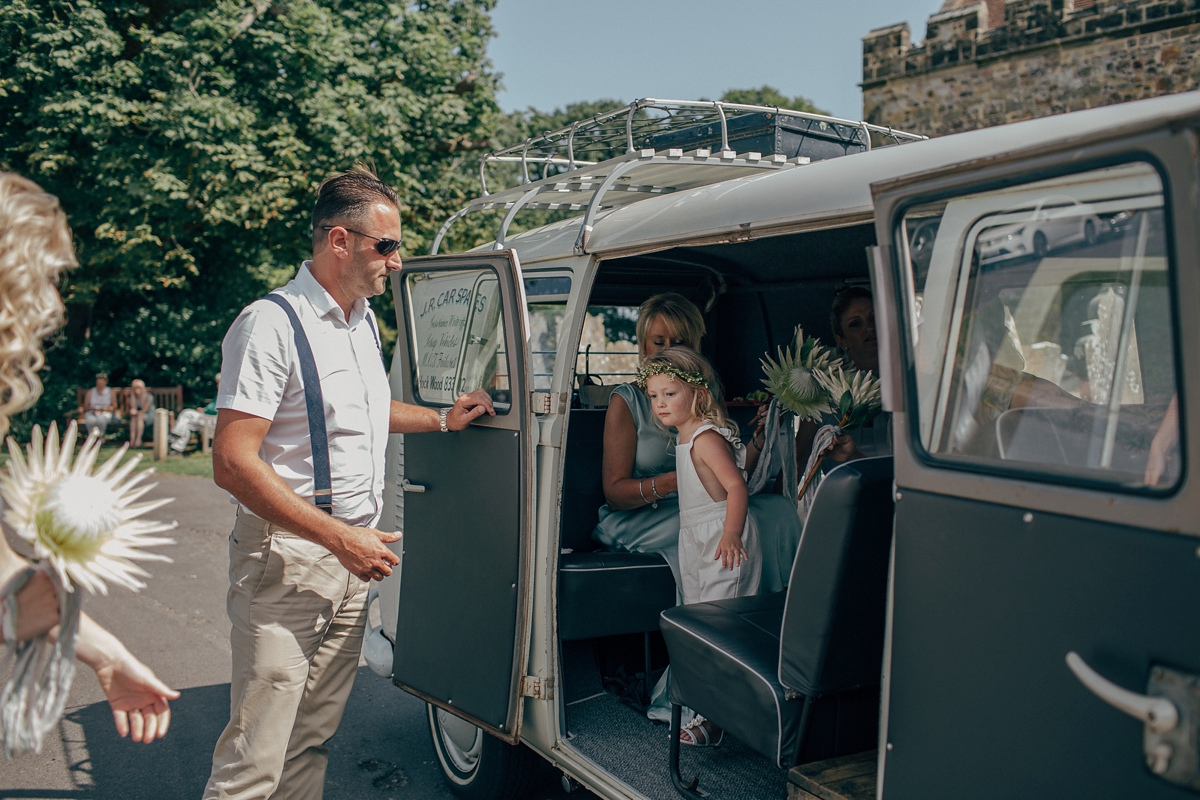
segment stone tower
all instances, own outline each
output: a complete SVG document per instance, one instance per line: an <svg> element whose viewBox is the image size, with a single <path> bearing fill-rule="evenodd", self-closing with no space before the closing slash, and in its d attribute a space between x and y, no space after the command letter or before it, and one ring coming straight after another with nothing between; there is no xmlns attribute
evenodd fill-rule
<svg viewBox="0 0 1200 800"><path fill-rule="evenodd" d="M1200 0L947 0L939 11L927 19L925 41L912 45L908 22L874 30L863 38L863 119L926 135L937 135L1200 88Z"/></svg>

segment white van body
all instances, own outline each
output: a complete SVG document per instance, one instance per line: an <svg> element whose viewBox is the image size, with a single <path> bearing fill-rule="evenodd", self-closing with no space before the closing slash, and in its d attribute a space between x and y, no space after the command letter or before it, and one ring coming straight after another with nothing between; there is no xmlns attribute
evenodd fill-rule
<svg viewBox="0 0 1200 800"><path fill-rule="evenodd" d="M656 795L623 779L576 748L567 729L557 610L563 477L571 400L577 381L577 353L597 275L610 262L668 251L727 248L771 239L850 229L875 232L880 259L871 273L864 249L854 269L872 280L879 319L885 409L894 413L896 494L926 492L1019 508L1024 515L1069 514L1099 524L1160 531L1193 546L1200 529L1198 489L1184 470L1169 494L1131 492L932 465L907 435L913 408L912 342L900 333L906 313L895 298L904 296L901 244L893 239L900 199L882 208L875 198L967 193L973 176L992 190L1095 166L1125 145L1141 153L1156 140L1196 141L1200 93L1189 93L1012 124L804 164L793 163L597 211L585 239L578 216L509 236L464 254L411 259L405 271L485 267L509 275L512 304L503 306L515 342L509 344L512 382L509 414L480 420L472 427L508 432L522 447L515 504L523 527L513 640L512 706L503 730L487 725L488 732L524 746L600 797L628 800ZM517 380L531 374L526 282L538 278L569 278L551 373L538 386ZM1164 159L1155 161L1174 205L1174 293L1182 307L1195 307L1197 253L1182 250L1197 225L1193 207L1178 199L1198 186L1195 164ZM891 736L907 724L896 716L911 713L911 697L896 705L900 626L892 607L883 673L878 791L880 797L910 796L909 777L890 779ZM380 627L370 632L365 652L373 670L412 690L394 665L408 644L397 634L402 582L411 580L411 564L404 562L378 588ZM406 445L416 437L393 435L388 450L384 518L406 533L396 552L418 533L406 521L406 507L449 490L443 485L420 486L406 463ZM394 279L400 337L391 371L393 398L420 403L413 389L413 327L405 322L403 277ZM1189 357L1177 356L1177 393L1200 390L1199 320L1189 313L1176 320L1179 346ZM1009 796L1030 786L1031 765L1016 777L1001 763L984 770L975 760L977 796ZM1131 790L1166 797L1178 789L1142 768L1140 726L1125 749ZM468 502L480 471L501 469L495 465L463 465L462 484L446 503ZM1060 238L1075 247L1106 233L1097 211L1089 205L1087 236L1082 227ZM943 771L954 772L947 759L894 767L906 776L922 771L932 788ZM449 699L418 691L436 709L478 723ZM1094 703L1117 719L1125 719L1081 689L1071 702ZM444 636L453 638L464 613L464 608L448 616ZM1184 407L1185 428L1200 429L1200 409ZM957 735L977 750L989 745L971 729ZM1062 648L1086 655L1087 641L1071 641ZM459 435L424 434L436 447ZM804 281L803 253L796 254L797 280ZM1184 456L1198 457L1194 440L1187 440ZM1178 667L1200 670L1188 655ZM1060 659L1063 681L1076 685ZM471 750L471 724L462 750ZM1000 625L993 637L1011 635Z"/></svg>

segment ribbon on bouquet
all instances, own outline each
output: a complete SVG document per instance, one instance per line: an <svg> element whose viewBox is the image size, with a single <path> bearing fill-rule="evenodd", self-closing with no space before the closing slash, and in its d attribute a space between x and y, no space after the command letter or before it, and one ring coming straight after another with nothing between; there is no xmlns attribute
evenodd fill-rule
<svg viewBox="0 0 1200 800"><path fill-rule="evenodd" d="M823 460L827 450L837 437L844 433L838 425L826 424L820 428L814 438L813 446L806 465L805 471L806 479L798 494L798 512L803 523L807 524L807 519L811 509L813 499L816 494L819 482L813 480Z"/></svg>
<svg viewBox="0 0 1200 800"><path fill-rule="evenodd" d="M754 495L767 490L769 482L782 470L783 476L783 487L785 496L794 503L796 499L795 489L797 485L795 444L793 420L795 416L781 408L777 399L773 398L768 405L764 430L765 443L754 470L747 482L749 494Z"/></svg>

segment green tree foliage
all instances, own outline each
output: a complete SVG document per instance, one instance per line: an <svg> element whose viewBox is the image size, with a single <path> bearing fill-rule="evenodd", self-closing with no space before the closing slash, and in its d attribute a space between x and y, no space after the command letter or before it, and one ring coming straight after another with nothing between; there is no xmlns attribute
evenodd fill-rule
<svg viewBox="0 0 1200 800"><path fill-rule="evenodd" d="M808 99L802 96L791 98L784 95L774 87L767 84L757 88L747 89L730 89L723 94L720 99L726 102L754 105L773 106L798 111L828 115L829 112L819 109Z"/></svg>
<svg viewBox="0 0 1200 800"><path fill-rule="evenodd" d="M49 421L74 404L74 384L90 384L93 371L107 368L117 386L139 376L152 385L184 384L193 403L210 398L224 331L242 306L289 279L310 250L310 213L321 178L366 159L400 192L407 254L424 253L438 224L475 194L474 166L499 121L495 77L486 56L492 0L427 0L395 4L374 0L105 0L6 0L0 7L0 167L26 175L60 198L73 227L81 266L62 285L68 325L48 347L47 392L36 416ZM472 244L483 234L468 221L456 227L453 247ZM394 319L388 299L376 305L385 323ZM384 324L385 341L394 341L394 329Z"/></svg>

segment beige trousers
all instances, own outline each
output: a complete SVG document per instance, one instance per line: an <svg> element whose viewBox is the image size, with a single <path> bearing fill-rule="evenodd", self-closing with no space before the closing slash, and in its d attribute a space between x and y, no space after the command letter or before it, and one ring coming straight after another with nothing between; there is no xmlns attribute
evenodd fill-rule
<svg viewBox="0 0 1200 800"><path fill-rule="evenodd" d="M363 640L368 585L348 572L326 548L242 513L229 539L230 579L227 607L231 623L232 664L230 720L217 744L203 800L321 800L328 755L326 743L337 730L353 684Z"/></svg>

